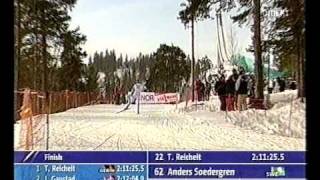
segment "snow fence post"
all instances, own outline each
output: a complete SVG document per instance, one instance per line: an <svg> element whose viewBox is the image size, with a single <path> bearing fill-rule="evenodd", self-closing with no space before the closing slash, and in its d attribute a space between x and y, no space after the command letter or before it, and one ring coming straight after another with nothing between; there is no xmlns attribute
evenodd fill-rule
<svg viewBox="0 0 320 180"><path fill-rule="evenodd" d="M30 146L33 144L29 142L32 141L32 117L33 115L31 102L31 93L29 88L26 88L23 92L23 100L22 105L20 108L21 112L20 110L21 124L22 128L26 126L26 130L25 134L23 131L23 140L21 137L19 141L20 145L26 149L24 150L30 150ZM25 141L25 143L22 142ZM31 137L31 140L30 139Z"/></svg>
<svg viewBox="0 0 320 180"><path fill-rule="evenodd" d="M68 90L66 90L65 93L65 99L66 97L65 102L65 110L69 109L68 108Z"/></svg>
<svg viewBox="0 0 320 180"><path fill-rule="evenodd" d="M52 100L52 95L53 94L49 93L49 99L48 110L46 116L47 133L46 138L46 150L49 150L49 137L50 131L49 120L49 116L51 112Z"/></svg>

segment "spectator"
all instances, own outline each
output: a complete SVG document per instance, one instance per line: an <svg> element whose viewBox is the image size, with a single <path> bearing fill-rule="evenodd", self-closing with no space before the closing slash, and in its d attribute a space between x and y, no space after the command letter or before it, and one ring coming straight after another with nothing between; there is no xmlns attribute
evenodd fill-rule
<svg viewBox="0 0 320 180"><path fill-rule="evenodd" d="M235 109L235 85L236 79L234 79L234 76L230 75L226 83L226 105L227 111L234 111Z"/></svg>
<svg viewBox="0 0 320 180"><path fill-rule="evenodd" d="M237 97L238 110L240 111L248 109L247 108L247 102L246 102L248 91L248 84L247 79L243 70L242 69L239 73L239 77L238 78L235 86L236 90L238 96Z"/></svg>
<svg viewBox="0 0 320 180"><path fill-rule="evenodd" d="M273 91L274 85L275 87L274 80L273 82L270 78L269 81L267 85L268 92L270 95Z"/></svg>
<svg viewBox="0 0 320 180"><path fill-rule="evenodd" d="M296 85L295 81L291 81L290 86L291 91L292 90L296 90Z"/></svg>
<svg viewBox="0 0 320 180"><path fill-rule="evenodd" d="M233 69L232 72L232 76L235 82L236 82L239 76L239 75L236 69ZM237 108L237 93L235 90L234 97L234 106L233 104L235 111Z"/></svg>
<svg viewBox="0 0 320 180"><path fill-rule="evenodd" d="M200 83L200 100L198 101L204 101L205 97L205 85L201 80Z"/></svg>
<svg viewBox="0 0 320 180"><path fill-rule="evenodd" d="M248 79L248 97L251 97L253 93L252 94L253 80L252 76L249 76Z"/></svg>
<svg viewBox="0 0 320 180"><path fill-rule="evenodd" d="M219 80L220 81L216 82L215 86L215 90L218 94L220 101L220 109L221 111L225 111L226 109L226 100L225 96L226 90L226 84L224 75L222 75Z"/></svg>
<svg viewBox="0 0 320 180"><path fill-rule="evenodd" d="M233 69L232 72L233 79L237 80L239 75L238 74L237 70L235 69Z"/></svg>
<svg viewBox="0 0 320 180"><path fill-rule="evenodd" d="M274 81L274 86L273 91L274 93L278 93L280 91L280 87L279 82L280 80L278 76Z"/></svg>
<svg viewBox="0 0 320 180"><path fill-rule="evenodd" d="M197 87L195 87L197 95L197 99L198 101L202 101L203 86L203 83L199 80L201 79L197 79L195 85Z"/></svg>
<svg viewBox="0 0 320 180"><path fill-rule="evenodd" d="M249 78L248 84L248 88L249 92L248 91L249 100L249 104L251 104L252 98L253 100L255 93L254 95L255 91L255 79L254 75L250 75Z"/></svg>
<svg viewBox="0 0 320 180"><path fill-rule="evenodd" d="M285 89L285 82L282 78L278 78L279 90L281 92L283 92Z"/></svg>
<svg viewBox="0 0 320 180"><path fill-rule="evenodd" d="M205 97L206 101L209 101L210 97L211 87L211 85L206 79L205 84L205 91L206 99Z"/></svg>

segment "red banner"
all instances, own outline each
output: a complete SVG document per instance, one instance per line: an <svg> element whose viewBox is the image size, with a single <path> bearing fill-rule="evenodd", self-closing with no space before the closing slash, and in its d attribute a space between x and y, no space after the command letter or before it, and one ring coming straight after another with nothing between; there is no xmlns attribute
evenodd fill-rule
<svg viewBox="0 0 320 180"><path fill-rule="evenodd" d="M160 94L152 92L141 92L140 96L140 100L141 104L163 104L176 103L179 99L179 94L175 93L166 93Z"/></svg>

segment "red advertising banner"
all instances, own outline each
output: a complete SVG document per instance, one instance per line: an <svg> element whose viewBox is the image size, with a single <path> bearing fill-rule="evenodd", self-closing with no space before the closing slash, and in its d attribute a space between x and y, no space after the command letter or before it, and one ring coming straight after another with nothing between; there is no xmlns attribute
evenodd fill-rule
<svg viewBox="0 0 320 180"><path fill-rule="evenodd" d="M179 95L176 93L166 93L160 94L153 92L141 92L140 97L140 103L145 104L161 104L176 103L178 101Z"/></svg>

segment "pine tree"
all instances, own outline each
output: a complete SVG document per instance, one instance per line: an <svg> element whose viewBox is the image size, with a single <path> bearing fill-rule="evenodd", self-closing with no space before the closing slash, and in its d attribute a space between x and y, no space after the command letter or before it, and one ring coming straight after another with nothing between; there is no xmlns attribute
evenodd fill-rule
<svg viewBox="0 0 320 180"><path fill-rule="evenodd" d="M85 88L87 92L92 92L96 91L98 87L97 80L97 73L96 69L95 69L93 64L89 63L86 67L86 71L85 75L87 83L86 81L86 88Z"/></svg>
<svg viewBox="0 0 320 180"><path fill-rule="evenodd" d="M182 79L190 76L189 71L190 66L187 64L186 57L185 53L178 47L172 45L170 46L162 44L154 54L155 62L151 68L151 74L150 81L152 90L156 91L167 92L174 92L178 89L177 84L179 84Z"/></svg>
<svg viewBox="0 0 320 180"><path fill-rule="evenodd" d="M71 31L66 32L63 36L64 41L63 42L63 51L61 55L62 64L61 71L61 82L65 82L63 84L63 88L73 90L77 90L79 86L81 81L80 80L82 77L83 72L82 74L83 65L82 58L86 56L86 54L82 49L80 46L82 44L86 41L86 37L78 32L79 28L76 29Z"/></svg>
<svg viewBox="0 0 320 180"><path fill-rule="evenodd" d="M267 42L274 50L275 57L278 62L279 61L281 69L287 69L295 78L298 82L298 97L305 97L305 89L304 84L305 70L304 65L305 67L305 26L304 5L304 1L300 0L289 0L285 1L277 1L273 2L271 7L279 11L283 12L281 16L277 17L273 23L270 23L271 28L269 29L269 33L271 34L270 38ZM303 98L300 99L303 100Z"/></svg>
<svg viewBox="0 0 320 180"><path fill-rule="evenodd" d="M16 16L15 27L19 27L19 35L16 40L20 47L17 47L17 52L21 52L21 54L17 55L18 65L18 70L19 78L18 82L20 87L31 87L36 90L40 90L47 91L54 87L59 87L56 85L48 85L49 79L55 78L47 76L54 76L58 68L53 61L58 61L55 54L52 53L53 48L57 48L62 40L62 33L66 32L70 18L69 13L74 6L76 2L75 0L59 0L55 1L43 0L20 0L16 2L16 6L15 10L19 12L19 16Z"/></svg>

